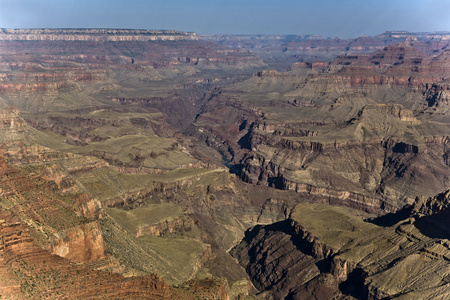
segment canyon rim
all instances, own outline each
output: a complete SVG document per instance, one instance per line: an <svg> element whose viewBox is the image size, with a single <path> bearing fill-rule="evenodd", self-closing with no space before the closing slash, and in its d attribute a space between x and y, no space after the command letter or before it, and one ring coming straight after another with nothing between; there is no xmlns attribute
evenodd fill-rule
<svg viewBox="0 0 450 300"><path fill-rule="evenodd" d="M332 39L314 35L209 35L170 30L104 29L0 29L0 278L0 295L6 299L445 299L450 298L450 206L450 32L421 32L393 31L350 39Z"/></svg>

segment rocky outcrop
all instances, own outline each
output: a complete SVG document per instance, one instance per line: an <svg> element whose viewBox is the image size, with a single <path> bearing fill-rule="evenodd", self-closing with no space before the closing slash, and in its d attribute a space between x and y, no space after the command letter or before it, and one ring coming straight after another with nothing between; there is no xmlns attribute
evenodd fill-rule
<svg viewBox="0 0 450 300"><path fill-rule="evenodd" d="M83 224L73 228L71 228L63 232L58 233L50 245L50 252L57 255L68 259L72 261L81 262L89 262L105 258L106 245L105 244L102 236L102 232L98 222L90 222L92 223Z"/></svg>
<svg viewBox="0 0 450 300"><path fill-rule="evenodd" d="M47 169L28 165L10 166L4 157L0 157L0 193L2 200L0 204L0 275L2 279L0 286L1 294L8 297L24 298L34 297L37 293L48 298L69 297L85 298L98 297L129 299L192 299L193 294L200 294L209 299L229 299L229 292L226 280L215 278L204 281L194 279L183 288L175 289L155 275L125 278L118 274L96 270L100 269L123 273L127 270L114 258L107 254L103 230L96 219L106 217L98 201L74 188L70 188L68 179L63 177L64 172L55 165ZM192 241L184 241L187 246L200 249L198 255L189 259L188 266L178 265L188 269L188 278L192 278L204 265L214 257L210 246ZM165 224L155 224L152 233L159 235L190 230L190 226L194 226L193 222L180 221L176 219ZM142 234L149 236L149 232L140 230ZM155 271L154 265L149 270Z"/></svg>
<svg viewBox="0 0 450 300"><path fill-rule="evenodd" d="M168 300L174 296L174 290L166 283L156 276L128 279L106 272L99 272L86 265L73 263L38 246L45 242L43 237L62 224L57 223L61 212L65 210L66 216L64 220L70 226L73 218L66 204L53 198L50 206L42 205L56 195L48 191L41 193L36 185L37 181L36 175L26 174L22 171L13 169L1 157L1 188L2 200L0 204L0 274L2 278L0 289L2 296L20 299L34 297L38 295L48 298L56 298L64 295L72 297L109 297L130 298L139 297L151 299L159 298ZM53 244L55 252L79 262L84 262L104 258L104 246L97 222L68 229L60 236L62 239ZM46 212L50 212L52 220L46 219ZM35 203L27 201L24 199L34 199ZM35 197L31 197L28 193L33 193ZM56 204L63 208L58 210ZM31 185L32 189L27 189Z"/></svg>
<svg viewBox="0 0 450 300"><path fill-rule="evenodd" d="M0 110L0 128L14 129L23 127L26 123L19 115L19 113L18 109L14 107L10 107L10 108Z"/></svg>
<svg viewBox="0 0 450 300"><path fill-rule="evenodd" d="M152 225L148 225L138 226L136 236L137 238L144 235L163 236L167 234L174 233L181 233L185 231L190 231L192 227L192 220L186 220L182 218L177 218L172 220L166 220L163 222L157 223Z"/></svg>
<svg viewBox="0 0 450 300"><path fill-rule="evenodd" d="M364 106L362 110L358 114L356 118L361 121L370 122L370 119L374 117L378 114L385 115L387 114L393 117L398 119L403 122L410 122L410 124L414 124L420 123L415 117L412 111L405 109L402 105L390 104L377 104L375 105L368 105Z"/></svg>
<svg viewBox="0 0 450 300"><path fill-rule="evenodd" d="M194 299L199 294L208 299L229 299L229 291L225 280L212 278L201 280L193 280L182 287L176 289L156 275L131 277L127 278L120 275L104 271L95 271L95 265L73 263L68 260L40 248L35 245L29 229L24 223L2 210L0 214L0 275L2 279L0 283L0 293L4 298L25 299L36 297L55 298L98 298L143 299Z"/></svg>
<svg viewBox="0 0 450 300"><path fill-rule="evenodd" d="M404 172L411 173L422 172L415 168L412 158L419 159L424 159L430 155L437 157L444 157L448 146L448 138L444 137L433 139L426 138L422 143L406 143L401 140L389 139L385 141L377 139L370 140L362 138L359 140L334 142L310 141L306 138L296 140L288 136L276 136L277 129L263 130L271 127L258 125L253 127L248 142L252 150L246 156L242 173L244 180L255 183L265 184L279 188L292 190L320 197L321 192L325 198L339 192L330 192L340 185L343 193L346 190L344 180L349 180L358 185L363 183L364 189L376 192L379 184L374 183L384 181L383 187L388 181L392 184L406 180L417 180L417 184L424 184L423 188L415 190L424 192L432 179L425 171L418 179L403 178ZM358 128L362 122L366 131L371 127L381 133L381 129L375 129L379 120L389 115L396 119L398 123L421 124L411 113L399 107L391 106L368 106L359 112L357 118L351 121ZM348 164L330 167L334 164L338 164L334 157L346 157L345 162L352 161L363 168L372 169L365 174L359 166L351 172L359 175L352 180L351 177L330 179L333 183L323 186L318 186L313 183L315 178L326 176L330 178L335 171L340 174L343 170L352 168ZM366 194L367 204L378 202L375 206L382 207L384 201L375 200L376 195ZM312 167L321 160L320 168L335 169L325 174L319 169L308 171L308 165ZM438 159L435 166L429 166L441 170L443 175L446 168L445 160ZM403 171L393 176L389 175L393 168L402 165ZM360 199L364 194L361 190L355 191ZM371 164L366 163L365 157L370 157ZM407 196L413 201L414 192ZM396 202L391 202L385 208L391 207ZM380 178L372 177L376 173L380 174ZM299 181L300 176L307 182ZM388 132L389 126L382 129ZM438 188L439 184L437 179L436 183ZM423 180L428 182L418 183ZM341 200L348 197L342 196ZM386 124L392 121L386 120Z"/></svg>
<svg viewBox="0 0 450 300"><path fill-rule="evenodd" d="M433 85L428 85L420 86L419 88L423 90L424 95L425 95L428 107L440 108L444 108L449 106L450 104L450 86L445 84L431 84Z"/></svg>
<svg viewBox="0 0 450 300"><path fill-rule="evenodd" d="M448 174L447 154L449 132L446 128L448 69L447 50L432 58L417 50L408 42L386 47L374 54L340 56L328 63L297 63L289 72L271 71L258 72L250 79L213 96L196 120L192 133L220 151L239 168L241 177L248 182L297 191L302 195L320 202L339 203L372 212L393 211L413 201L415 196L420 193L430 196L436 191L448 188ZM227 117L219 120L218 115Z"/></svg>
<svg viewBox="0 0 450 300"><path fill-rule="evenodd" d="M415 206L410 207L401 212L376 219L377 225L363 221L350 213L340 208L316 204L299 204L292 212L288 221L253 228L246 233L246 237L231 252L247 270L259 291L265 291L266 299L282 299L286 297L298 299L319 298L326 295L327 299L345 297L360 299L383 299L392 297L421 298L437 297L446 298L450 293L450 285L442 280L448 273L448 257L450 249L447 240L428 235L421 220L426 217L417 213L427 211L434 216L447 209L448 191L435 197L427 199L418 199ZM433 213L424 207L440 207L439 212Z"/></svg>
<svg viewBox="0 0 450 300"><path fill-rule="evenodd" d="M417 197L413 207L412 211L420 217L429 216L435 215L443 213L450 213L450 191L445 192L440 194L432 198L425 199L423 196Z"/></svg>

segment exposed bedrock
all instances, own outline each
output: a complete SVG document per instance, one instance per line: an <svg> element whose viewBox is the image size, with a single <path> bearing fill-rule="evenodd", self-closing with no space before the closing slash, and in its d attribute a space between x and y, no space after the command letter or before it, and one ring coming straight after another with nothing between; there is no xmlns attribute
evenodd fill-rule
<svg viewBox="0 0 450 300"><path fill-rule="evenodd" d="M241 166L240 175L245 181L294 191L320 202L339 203L375 213L386 211L393 211L412 201L417 194L431 195L437 190L445 189L450 184L448 176L448 161L450 142L449 135L421 137L412 131L413 140L402 132L405 125L421 124L412 113L401 106L368 106L361 109L354 119L343 125L336 125L337 129L347 127L352 131L349 136L343 140L339 136L323 138L320 129L329 125L313 122L305 122L290 123L261 121L259 116L251 108L224 106L220 113L230 117L220 121L208 112L198 118L199 127L192 127L191 132L211 146L216 148L236 164ZM380 116L386 116L385 124L378 125L374 122ZM206 118L213 119L204 124ZM309 129L316 125L317 130Z"/></svg>
<svg viewBox="0 0 450 300"><path fill-rule="evenodd" d="M318 196L330 197L330 202L337 202L331 198L339 198L343 201L356 202L355 205L362 200L362 208L366 204L369 211L374 212L379 209L390 211L402 206L405 201L410 201L418 194L428 195L434 191L445 188L448 184L448 166L445 159L448 155L448 150L450 143L449 137L445 136L426 139L421 145L407 143L397 140L378 140L362 142L352 141L340 143L325 143L317 142L281 140L273 144L256 145L253 151L248 153L243 161L242 178L249 182L256 183ZM431 165L425 162L434 161ZM254 139L261 140L261 136Z"/></svg>
<svg viewBox="0 0 450 300"><path fill-rule="evenodd" d="M235 171L247 182L295 191L315 201L349 206L373 213L378 213L394 211L413 201L416 195L431 196L437 191L449 188L449 165L450 133L448 127L448 50L432 57L420 52L407 43L387 47L375 54L339 57L329 63L299 63L288 72L264 71L256 73L252 78L216 93L204 106L189 132L221 152L234 165Z"/></svg>
<svg viewBox="0 0 450 300"><path fill-rule="evenodd" d="M163 41L186 40L194 40L199 39L195 33L188 33L171 30L143 30L121 29L2 29L0 32L0 40L36 40L51 41L55 40L72 41L140 41L154 41L159 40Z"/></svg>
<svg viewBox="0 0 450 300"><path fill-rule="evenodd" d="M3 138L1 148L0 167L0 276L3 280L0 284L0 294L8 298L20 299L41 296L48 298L72 297L79 298L162 299L192 299L194 294L209 299L229 299L228 282L222 278L211 278L197 279L193 276L208 262L214 258L211 247L196 240L186 240L183 244L197 249L195 257L185 256L190 260L185 264L177 264L180 268L188 271L187 276L181 276L182 280L177 288L170 286L166 281L155 275L147 275L157 271L154 266L149 267L145 275L126 278L121 275L128 270L111 253L106 241L104 224L109 218L101 208L100 202L85 192L84 188L75 182L79 175L97 169L107 168L107 164L89 165L88 161L100 161L92 158L58 152L41 146L33 146L33 130L17 115L17 111L13 109L2 112ZM188 232L193 225L192 221L177 218L166 222L162 222L141 230L140 234L157 238L170 233ZM133 246L122 231L121 233L128 247ZM43 150L52 153L52 157L42 156ZM169 268L168 273L178 274ZM129 252L123 252L128 257L132 257ZM139 254L150 256L147 251ZM152 257L155 261L160 261L159 257ZM170 265L164 261L163 266Z"/></svg>
<svg viewBox="0 0 450 300"><path fill-rule="evenodd" d="M138 237L145 235L163 236L167 234L174 233L181 233L185 231L191 231L192 221L190 220L186 220L181 218L177 218L172 220L166 220L157 224L140 226L138 227L138 231L135 236Z"/></svg>
<svg viewBox="0 0 450 300"><path fill-rule="evenodd" d="M429 199L420 198L416 200L415 204L398 213L379 218L370 223L363 221L344 209L318 204L298 204L288 220L264 226L257 226L247 231L244 240L230 252L247 270L255 285L267 299L307 299L314 297L358 299L413 298L447 298L450 293L450 284L446 279L449 273L448 258L450 251L447 234L438 238L429 233L443 226L427 222L427 215L448 214L448 191ZM449 225L447 220L444 227ZM432 209L439 207L443 209Z"/></svg>
<svg viewBox="0 0 450 300"><path fill-rule="evenodd" d="M0 283L0 292L3 297L10 299L24 299L42 297L53 299L64 297L73 298L84 298L157 299L195 299L194 295L211 299L229 299L229 290L225 280L217 278L194 279L175 289L165 281L156 275L130 277L126 278L121 275L105 271L99 271L95 269L109 263L108 259L104 260L82 263L76 263L56 255L52 255L49 251L36 246L34 239L30 234L30 228L16 217L0 210L0 274L2 279Z"/></svg>
<svg viewBox="0 0 450 300"><path fill-rule="evenodd" d="M102 232L98 222L90 222L92 223L83 224L65 231L57 234L50 246L50 252L73 261L80 262L88 262L98 260L105 258L106 245L105 244L102 236Z"/></svg>

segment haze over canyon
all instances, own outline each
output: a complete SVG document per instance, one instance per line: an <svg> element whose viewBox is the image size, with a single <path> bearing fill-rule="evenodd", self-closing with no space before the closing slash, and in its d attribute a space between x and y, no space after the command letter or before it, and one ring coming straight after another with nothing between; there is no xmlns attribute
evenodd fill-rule
<svg viewBox="0 0 450 300"><path fill-rule="evenodd" d="M390 31L374 36L362 36L355 39L332 39L314 35L208 35L168 30L99 29L0 29L0 295L6 299L450 299L450 32L424 32Z"/></svg>

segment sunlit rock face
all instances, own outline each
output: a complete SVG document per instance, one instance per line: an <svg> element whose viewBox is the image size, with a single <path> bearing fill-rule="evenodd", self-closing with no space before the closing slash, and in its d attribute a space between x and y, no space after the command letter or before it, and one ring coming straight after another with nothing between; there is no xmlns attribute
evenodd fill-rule
<svg viewBox="0 0 450 300"><path fill-rule="evenodd" d="M45 149L51 156L40 157L43 146L36 148L36 152L30 151L34 131L17 113L15 109L1 110L5 133L20 129L17 135L5 135L1 145L2 153L0 157L0 273L2 280L0 284L0 294L6 298L21 299L39 296L49 298L71 297L82 298L99 297L129 299L193 299L195 294L212 299L229 299L229 288L226 280L219 278L193 279L177 289L156 275L124 277L127 268L108 252L104 237L104 231L99 222L108 217L102 209L99 201L83 191L81 186L75 183L71 174L108 167L106 163L96 165L84 164L84 158L76 155L66 155L51 149ZM195 268L200 269L205 262L214 257L206 244ZM175 224L172 231L188 229L177 229ZM16 152L15 147L22 150ZM160 233L166 229L161 227Z"/></svg>
<svg viewBox="0 0 450 300"><path fill-rule="evenodd" d="M73 261L84 262L89 262L105 258L105 253L106 247L102 235L101 228L97 222L80 225L63 232L59 233L50 246L51 253L55 254Z"/></svg>

